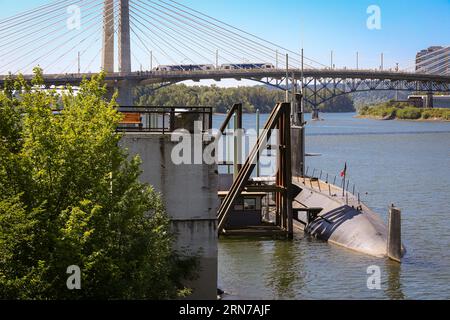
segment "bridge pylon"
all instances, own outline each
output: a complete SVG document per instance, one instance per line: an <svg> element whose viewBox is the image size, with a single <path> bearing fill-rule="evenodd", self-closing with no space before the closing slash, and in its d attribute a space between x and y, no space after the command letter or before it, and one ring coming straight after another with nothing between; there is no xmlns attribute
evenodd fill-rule
<svg viewBox="0 0 450 320"><path fill-rule="evenodd" d="M119 0L118 43L118 70L120 74L126 76L131 73L130 17L129 0ZM115 0L104 0L103 36L102 57L102 68L107 74L111 74L115 72L115 59L114 54L115 50L115 32L114 28L115 22L115 11L114 13ZM119 96L117 102L122 106L133 106L133 97L132 93L134 84L127 80L120 80L108 86L109 97L113 95L114 90L118 90Z"/></svg>
<svg viewBox="0 0 450 320"><path fill-rule="evenodd" d="M119 67L119 72L122 73L127 74L131 72L131 57L130 34L130 21L129 0L119 0L120 5L119 20L119 26L118 43L119 47L118 50L119 55L118 59Z"/></svg>
<svg viewBox="0 0 450 320"><path fill-rule="evenodd" d="M115 41L114 36L114 0L104 0L103 25L103 33L102 56L102 70L109 74L114 73L114 45Z"/></svg>
<svg viewBox="0 0 450 320"><path fill-rule="evenodd" d="M118 59L119 69L119 73L123 75L127 75L131 73L131 54L130 35L130 31L129 0L119 0L120 7L119 17L118 52L119 54ZM127 80L123 80L118 82L118 86L119 96L118 101L119 105L124 106L133 106L133 83Z"/></svg>

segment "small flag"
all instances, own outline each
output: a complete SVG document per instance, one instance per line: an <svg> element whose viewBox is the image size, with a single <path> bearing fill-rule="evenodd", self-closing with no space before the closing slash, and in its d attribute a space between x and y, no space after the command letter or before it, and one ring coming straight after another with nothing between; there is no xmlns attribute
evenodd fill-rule
<svg viewBox="0 0 450 320"><path fill-rule="evenodd" d="M341 173L341 175L340 173L341 177L345 177L346 176L347 168L347 163L345 163L345 165L344 169Z"/></svg>

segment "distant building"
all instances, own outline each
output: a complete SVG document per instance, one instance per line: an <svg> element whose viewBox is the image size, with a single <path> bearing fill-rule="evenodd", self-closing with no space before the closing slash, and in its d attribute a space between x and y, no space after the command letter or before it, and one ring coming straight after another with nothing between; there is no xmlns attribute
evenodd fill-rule
<svg viewBox="0 0 450 320"><path fill-rule="evenodd" d="M444 75L450 75L450 47L432 46L417 53L416 58L416 72Z"/></svg>
<svg viewBox="0 0 450 320"><path fill-rule="evenodd" d="M433 95L433 100L432 104L433 108L450 108L450 96L448 95ZM417 107L421 108L426 107L428 97L425 95L410 95L409 97L408 95L408 100L404 101L416 107Z"/></svg>

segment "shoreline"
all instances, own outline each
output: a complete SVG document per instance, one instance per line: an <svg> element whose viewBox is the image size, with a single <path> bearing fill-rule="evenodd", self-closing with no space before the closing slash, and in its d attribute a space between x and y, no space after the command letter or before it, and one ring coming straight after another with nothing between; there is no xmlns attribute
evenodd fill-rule
<svg viewBox="0 0 450 320"><path fill-rule="evenodd" d="M367 115L357 115L353 117L359 119L366 119L382 121L398 121L417 122L450 122L450 120L448 120L440 118L435 118L425 119L421 118L417 119L400 119L396 117L392 118L393 119L388 119L381 117Z"/></svg>

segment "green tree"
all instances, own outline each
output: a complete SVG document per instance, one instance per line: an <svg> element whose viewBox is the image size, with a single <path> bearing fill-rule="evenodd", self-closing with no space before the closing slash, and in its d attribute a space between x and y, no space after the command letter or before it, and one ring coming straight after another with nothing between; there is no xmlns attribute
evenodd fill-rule
<svg viewBox="0 0 450 320"><path fill-rule="evenodd" d="M147 106L194 106L198 105L214 107L216 113L225 113L235 103L242 103L246 113L254 113L258 108L261 113L270 113L275 105L279 102L285 100L285 92L281 90L261 86L229 88L221 88L215 85L209 86L188 86L184 84L180 84L163 88L155 91L149 86L142 86L137 88L135 92L136 100L136 105ZM354 112L355 108L352 99L347 95L343 95L331 100L319 106L322 112ZM306 103L305 108L308 113L312 110L312 106ZM321 94L328 96L328 92ZM308 96L310 94L309 89L307 89Z"/></svg>
<svg viewBox="0 0 450 320"><path fill-rule="evenodd" d="M183 258L173 250L174 237L170 233L169 221L159 195L150 186L138 182L140 161L138 157L129 160L126 152L119 147L120 134L115 132L121 116L116 110L115 98L108 102L103 98L106 92L103 73L83 81L77 94L70 89L62 96L53 91L41 90L42 70L35 69L35 78L29 86L20 76L15 83L8 80L0 94L0 298L19 299L168 299L190 292L180 284L185 279L192 279L196 260ZM77 265L81 270L81 290L68 290L66 284L68 276L67 267Z"/></svg>

